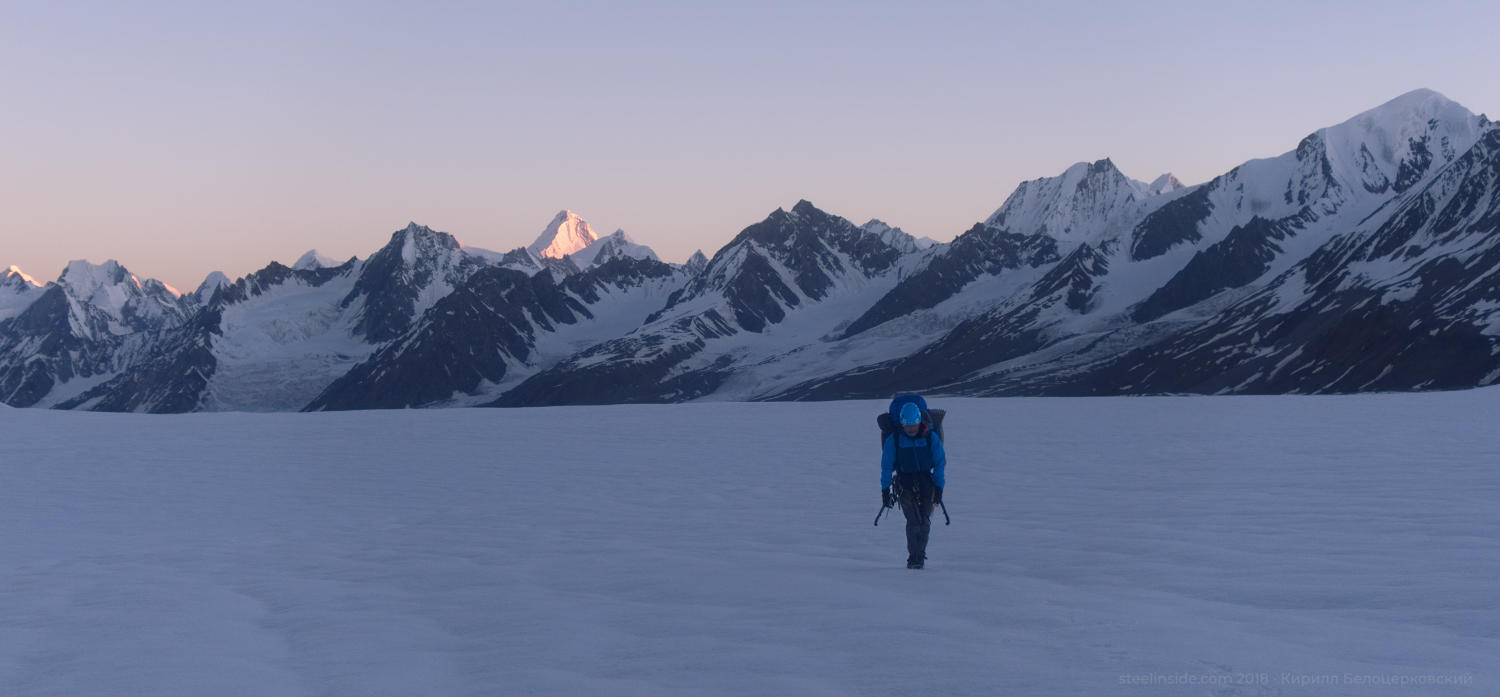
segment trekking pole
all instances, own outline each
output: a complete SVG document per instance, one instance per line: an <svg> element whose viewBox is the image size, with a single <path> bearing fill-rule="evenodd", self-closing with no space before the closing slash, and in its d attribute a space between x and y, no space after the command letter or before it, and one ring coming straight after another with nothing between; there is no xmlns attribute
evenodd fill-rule
<svg viewBox="0 0 1500 697"><path fill-rule="evenodd" d="M945 525L951 525L951 520L945 506L946 505L939 501L939 506L942 510L944 514L945 518Z"/></svg>

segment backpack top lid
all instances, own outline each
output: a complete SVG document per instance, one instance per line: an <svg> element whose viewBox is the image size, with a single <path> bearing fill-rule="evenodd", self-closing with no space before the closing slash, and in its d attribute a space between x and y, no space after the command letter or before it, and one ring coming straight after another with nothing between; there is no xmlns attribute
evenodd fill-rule
<svg viewBox="0 0 1500 697"><path fill-rule="evenodd" d="M888 409L888 412L895 423L900 424L900 413L903 406L909 403L914 404L919 408L924 420L928 418L928 407L926 401L922 396L915 394L905 394L894 397Z"/></svg>

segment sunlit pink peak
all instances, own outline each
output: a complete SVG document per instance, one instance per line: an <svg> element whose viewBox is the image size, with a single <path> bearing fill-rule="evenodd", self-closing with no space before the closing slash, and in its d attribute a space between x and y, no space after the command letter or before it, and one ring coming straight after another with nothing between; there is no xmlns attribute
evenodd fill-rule
<svg viewBox="0 0 1500 697"><path fill-rule="evenodd" d="M1162 175L1152 182L1149 186L1150 193L1154 195L1172 192L1185 187L1171 172Z"/></svg>
<svg viewBox="0 0 1500 697"><path fill-rule="evenodd" d="M39 288L43 285L14 265L11 265L0 280L10 283L21 283Z"/></svg>
<svg viewBox="0 0 1500 697"><path fill-rule="evenodd" d="M600 237L583 218L568 210L563 210L556 215L528 250L538 257L549 258L560 258L577 252L598 241Z"/></svg>

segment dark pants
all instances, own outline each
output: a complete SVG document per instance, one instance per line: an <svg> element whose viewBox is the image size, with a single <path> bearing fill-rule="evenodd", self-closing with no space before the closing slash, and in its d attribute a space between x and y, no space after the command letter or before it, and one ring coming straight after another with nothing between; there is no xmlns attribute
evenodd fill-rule
<svg viewBox="0 0 1500 697"><path fill-rule="evenodd" d="M924 560L931 527L931 517L934 510L934 484L930 474L897 474L893 481L893 489L906 520L906 530L909 562Z"/></svg>

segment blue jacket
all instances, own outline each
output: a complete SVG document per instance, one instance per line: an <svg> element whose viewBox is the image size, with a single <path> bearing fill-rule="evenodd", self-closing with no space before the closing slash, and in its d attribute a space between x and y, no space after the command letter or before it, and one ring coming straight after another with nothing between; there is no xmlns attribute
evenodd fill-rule
<svg viewBox="0 0 1500 697"><path fill-rule="evenodd" d="M881 486L883 490L891 486L894 472L897 448L919 448L923 451L921 455L925 456L929 438L931 441L932 473L934 484L941 489L945 486L945 471L946 459L944 449L936 431L930 430L924 435L913 438L908 437L902 429L884 440L881 465L882 469Z"/></svg>

